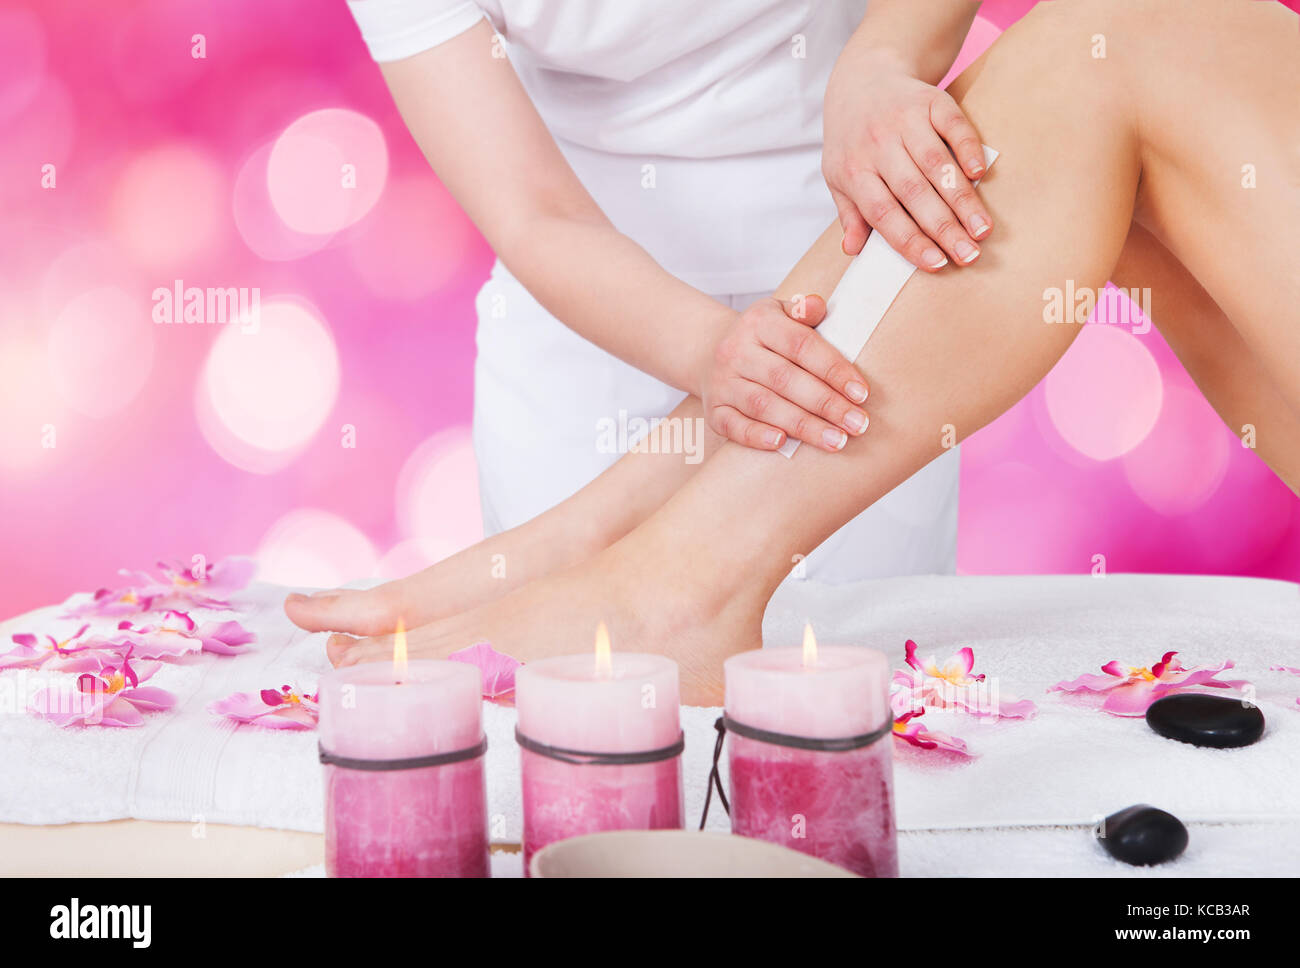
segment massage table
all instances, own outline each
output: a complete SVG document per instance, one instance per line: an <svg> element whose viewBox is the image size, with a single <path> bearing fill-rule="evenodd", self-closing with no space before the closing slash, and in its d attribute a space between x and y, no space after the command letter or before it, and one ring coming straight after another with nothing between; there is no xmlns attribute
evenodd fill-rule
<svg viewBox="0 0 1300 968"><path fill-rule="evenodd" d="M974 758L894 743L900 866L903 876L1060 875L1093 876L1296 875L1300 865L1300 677L1271 668L1300 665L1300 587L1283 581L1197 576L908 577L832 586L792 580L778 590L764 620L767 645L798 645L807 619L822 640L879 647L901 669L906 640L942 661L965 645L975 649L975 670L996 678L1003 698L1032 699L1039 711L1030 720L987 722L960 713L926 710L927 726L964 738ZM290 589L256 583L234 599L239 619L259 637L243 656L199 656L162 670L151 681L179 696L175 710L149 715L141 728L58 727L29 715L0 716L0 748L7 774L0 786L0 874L320 875L323 857L321 791L314 733L270 730L217 718L205 706L227 694L289 684L311 687L324 668L323 637L292 628L278 605ZM1116 659L1128 665L1150 665L1171 649L1189 666L1235 661L1220 678L1249 680L1268 725L1260 742L1238 750L1201 749L1157 736L1140 719L1110 716L1090 701L1046 689ZM1191 832L1190 846L1178 861L1155 868L1131 868L1109 857L1093 838L1092 826L1108 813L1143 801L1179 815ZM518 769L511 708L484 704L490 813L503 816L505 836L493 852L493 876L521 874ZM688 741L683 763L689 824L699 821L718 710L685 707L681 716ZM53 631L61 604L0 623L0 642L19 631ZM728 822L715 801L708 828L726 830Z"/></svg>

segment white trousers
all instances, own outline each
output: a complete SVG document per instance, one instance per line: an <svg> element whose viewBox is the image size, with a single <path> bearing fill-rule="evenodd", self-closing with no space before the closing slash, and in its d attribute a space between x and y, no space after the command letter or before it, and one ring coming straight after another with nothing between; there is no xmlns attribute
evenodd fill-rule
<svg viewBox="0 0 1300 968"><path fill-rule="evenodd" d="M479 294L473 430L485 530L489 535L518 525L566 499L622 456L608 445L610 424L632 426L669 415L685 395L605 352L554 319L498 261ZM831 583L912 574L950 574L955 572L959 455L954 447L841 528L803 560L791 563L793 579L812 578ZM765 294L727 294L714 297L739 310Z"/></svg>

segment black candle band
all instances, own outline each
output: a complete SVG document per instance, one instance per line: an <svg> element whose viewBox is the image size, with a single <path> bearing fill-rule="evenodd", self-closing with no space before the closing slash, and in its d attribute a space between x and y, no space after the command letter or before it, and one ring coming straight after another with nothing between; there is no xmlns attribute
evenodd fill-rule
<svg viewBox="0 0 1300 968"><path fill-rule="evenodd" d="M515 738L522 749L556 760L576 765L637 765L662 761L674 758L681 754L685 745L684 733L680 733L677 741L669 746L654 750L631 753L597 753L572 750L543 744L526 736L516 727Z"/></svg>
<svg viewBox="0 0 1300 968"><path fill-rule="evenodd" d="M876 730L850 737L823 739L802 737L765 730L739 723L723 714L714 723L717 735L704 806L699 827L702 831L706 824L712 797L715 787L725 812L730 813L730 809L719 772L719 764L725 738L728 731L745 738L773 745L815 752L848 752L871 745L892 732L894 724L890 720Z"/></svg>
<svg viewBox="0 0 1300 968"><path fill-rule="evenodd" d="M343 757L326 751L318 745L319 759L322 764L335 766L346 769L378 772L416 769L446 765L478 758L486 752L488 745L486 734L476 746L450 752L417 757L384 760Z"/></svg>
<svg viewBox="0 0 1300 968"><path fill-rule="evenodd" d="M742 737L770 744L811 751L828 752L845 752L855 750L872 744L892 732L892 720L872 732L849 737L829 739L808 738L764 730L737 722L724 714L719 720L722 730L731 732Z"/></svg>

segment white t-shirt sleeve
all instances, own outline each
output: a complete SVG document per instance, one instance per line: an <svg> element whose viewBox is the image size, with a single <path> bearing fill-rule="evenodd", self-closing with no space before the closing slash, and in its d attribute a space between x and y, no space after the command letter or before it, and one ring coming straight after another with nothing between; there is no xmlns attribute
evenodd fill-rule
<svg viewBox="0 0 1300 968"><path fill-rule="evenodd" d="M473 0L348 0L348 6L375 61L384 62L409 57L442 44L472 28L486 14Z"/></svg>

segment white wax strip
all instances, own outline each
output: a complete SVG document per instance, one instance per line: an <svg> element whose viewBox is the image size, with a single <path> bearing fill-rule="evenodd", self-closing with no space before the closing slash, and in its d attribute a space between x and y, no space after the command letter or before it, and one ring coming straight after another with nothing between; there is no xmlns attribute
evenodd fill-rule
<svg viewBox="0 0 1300 968"><path fill-rule="evenodd" d="M828 314L816 330L851 362L855 360L916 268L889 245L878 232L873 231L859 255L853 260L827 301ZM795 439L788 438L777 451L788 458L793 456L801 442ZM998 152L984 145L986 172L998 157Z"/></svg>

